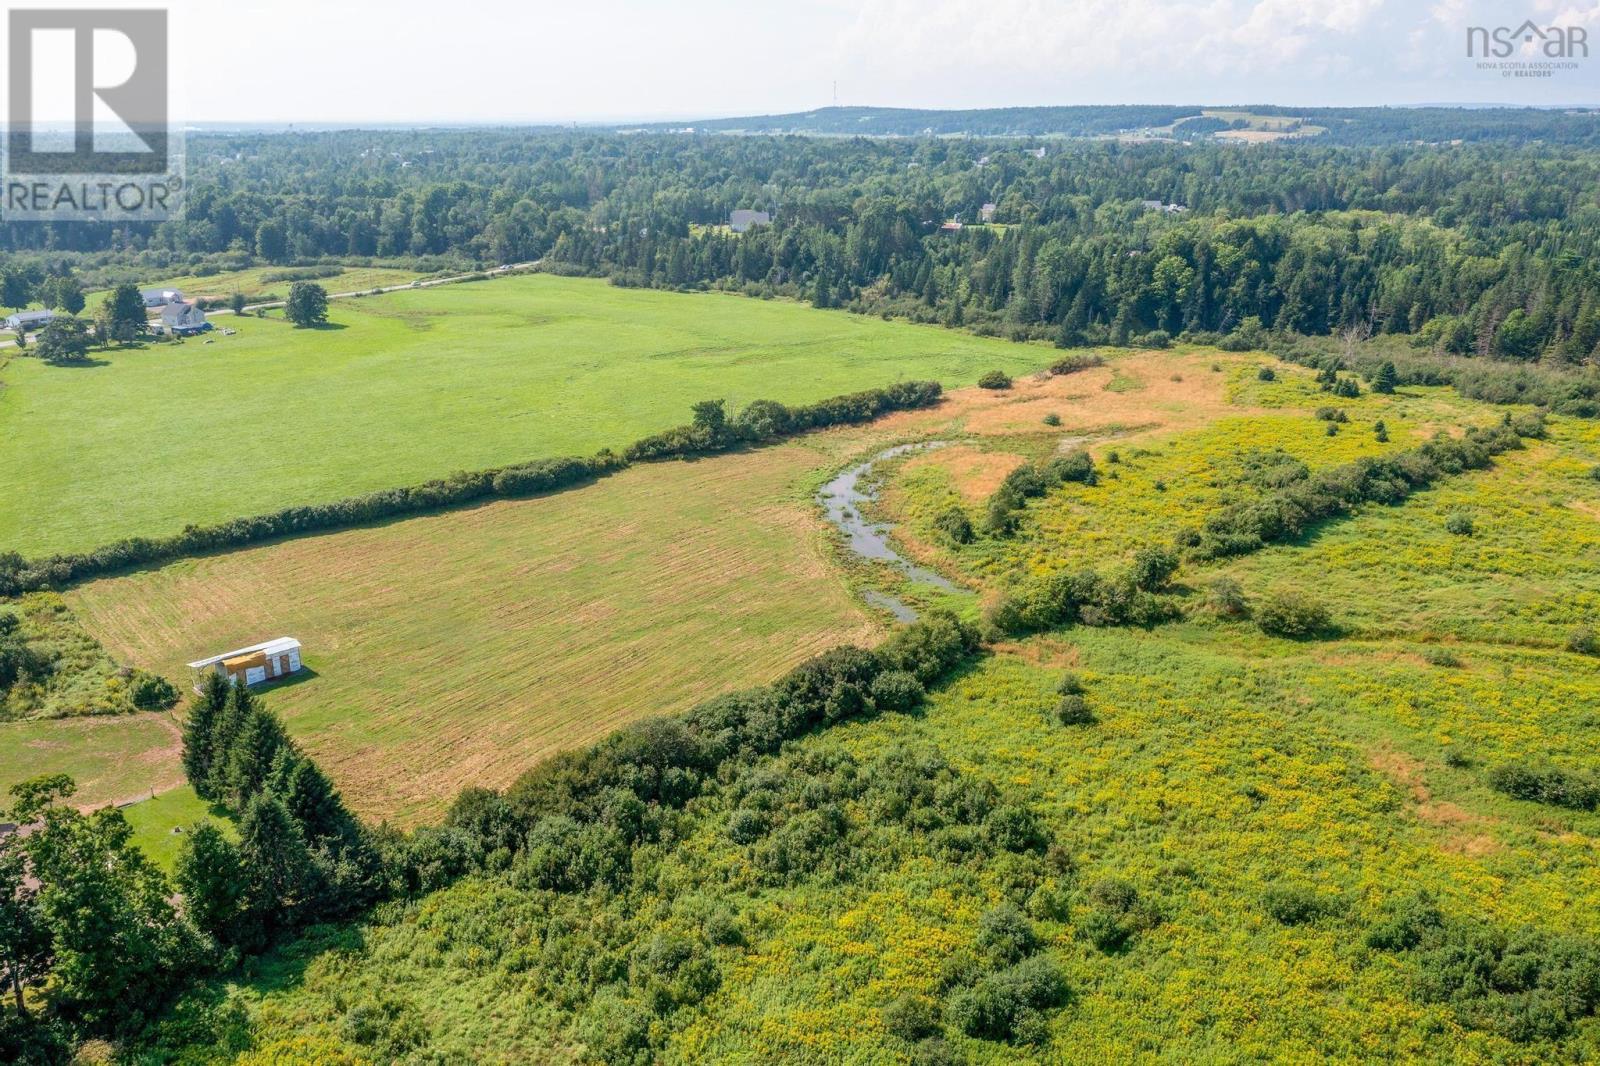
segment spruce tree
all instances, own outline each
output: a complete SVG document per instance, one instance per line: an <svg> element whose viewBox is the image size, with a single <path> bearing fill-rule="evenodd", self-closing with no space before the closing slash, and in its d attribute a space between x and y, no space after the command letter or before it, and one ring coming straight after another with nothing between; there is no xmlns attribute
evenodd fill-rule
<svg viewBox="0 0 1600 1066"><path fill-rule="evenodd" d="M184 898L184 911L195 926L221 944L228 945L251 939L239 925L244 914L250 886L241 852L214 824L201 824L194 827L185 839L178 861L175 881Z"/></svg>
<svg viewBox="0 0 1600 1066"><path fill-rule="evenodd" d="M313 862L303 836L281 800L268 792L253 797L246 806L241 820L239 849L249 886L249 904L252 912L265 928L279 928L292 924L299 910L309 903L313 894Z"/></svg>
<svg viewBox="0 0 1600 1066"><path fill-rule="evenodd" d="M1374 392L1382 394L1392 394L1398 382L1398 377L1396 368L1392 361L1385 360L1379 367L1373 379L1372 386Z"/></svg>
<svg viewBox="0 0 1600 1066"><path fill-rule="evenodd" d="M201 692L192 702L184 725L182 763L188 780L197 793L204 798L215 798L212 778L217 727L227 707L231 686L223 676L213 672L209 675Z"/></svg>
<svg viewBox="0 0 1600 1066"><path fill-rule="evenodd" d="M228 749L225 770L228 793L237 807L243 809L251 799L264 790L279 751L288 745L288 739L275 715L258 705L252 704L248 713L242 721Z"/></svg>

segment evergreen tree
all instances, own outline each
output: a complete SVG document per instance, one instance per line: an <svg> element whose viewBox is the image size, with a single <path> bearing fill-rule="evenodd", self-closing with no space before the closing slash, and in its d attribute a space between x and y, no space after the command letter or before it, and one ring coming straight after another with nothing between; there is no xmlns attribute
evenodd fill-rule
<svg viewBox="0 0 1600 1066"><path fill-rule="evenodd" d="M281 800L270 792L253 796L246 806L240 824L239 850L248 884L249 906L256 920L267 930L292 925L299 910L313 900L313 863L303 835Z"/></svg>
<svg viewBox="0 0 1600 1066"><path fill-rule="evenodd" d="M241 851L215 825L202 823L193 827L185 838L178 860L175 880L183 898L185 914L196 927L224 946L250 941L251 937L240 925L246 914L250 885Z"/></svg>
<svg viewBox="0 0 1600 1066"><path fill-rule="evenodd" d="M226 774L227 790L236 807L243 810L253 798L264 791L276 759L289 742L276 716L253 702L249 711L240 721L238 729L227 749Z"/></svg>
<svg viewBox="0 0 1600 1066"><path fill-rule="evenodd" d="M1375 373L1372 384L1373 391L1382 394L1392 394L1398 382L1398 376L1396 368L1392 361L1385 360L1379 367Z"/></svg>
<svg viewBox="0 0 1600 1066"><path fill-rule="evenodd" d="M233 686L220 674L213 672L208 675L201 693L192 700L184 726L182 760L186 776L198 794L205 798L216 798L213 776L218 727L227 710Z"/></svg>

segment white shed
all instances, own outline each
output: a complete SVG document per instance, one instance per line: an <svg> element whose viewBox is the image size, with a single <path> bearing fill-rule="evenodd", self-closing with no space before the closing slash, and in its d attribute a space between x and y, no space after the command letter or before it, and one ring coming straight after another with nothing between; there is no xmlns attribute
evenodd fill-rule
<svg viewBox="0 0 1600 1066"><path fill-rule="evenodd" d="M301 644L293 638L281 637L273 640L226 652L187 664L193 673L195 690L200 691L208 671L220 674L237 684L254 685L281 678L302 670Z"/></svg>

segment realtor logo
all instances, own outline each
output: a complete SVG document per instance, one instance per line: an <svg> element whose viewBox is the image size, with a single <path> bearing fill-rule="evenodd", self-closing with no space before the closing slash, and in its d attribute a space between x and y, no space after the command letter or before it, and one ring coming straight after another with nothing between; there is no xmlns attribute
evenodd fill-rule
<svg viewBox="0 0 1600 1066"><path fill-rule="evenodd" d="M1517 27L1469 27L1467 31L1467 57L1505 59L1510 57L1519 45L1533 48L1542 58L1557 60L1588 59L1587 30L1583 27L1539 26L1530 18Z"/></svg>
<svg viewBox="0 0 1600 1066"><path fill-rule="evenodd" d="M9 11L8 125L5 137L0 221L160 221L181 212L183 139L169 124L169 48L167 11L151 9L26 9Z"/></svg>

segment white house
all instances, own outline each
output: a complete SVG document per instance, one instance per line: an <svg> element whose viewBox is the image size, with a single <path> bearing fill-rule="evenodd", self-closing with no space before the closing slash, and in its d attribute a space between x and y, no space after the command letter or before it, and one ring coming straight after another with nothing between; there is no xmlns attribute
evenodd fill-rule
<svg viewBox="0 0 1600 1066"><path fill-rule="evenodd" d="M160 330L180 336L186 336L208 331L213 328L196 302L179 301L167 304L162 309L160 320Z"/></svg>
<svg viewBox="0 0 1600 1066"><path fill-rule="evenodd" d="M996 203L983 203L980 208L980 220L984 223L992 223L997 207Z"/></svg>
<svg viewBox="0 0 1600 1066"><path fill-rule="evenodd" d="M187 664L192 671L195 690L201 691L207 674L213 672L222 675L235 684L255 685L287 676L302 670L301 644L293 638L281 637L274 640L226 652Z"/></svg>
<svg viewBox="0 0 1600 1066"><path fill-rule="evenodd" d="M20 330L30 332L40 329L56 317L55 312L48 310L33 310L31 311L19 311L7 317L4 321L5 328L15 333Z"/></svg>
<svg viewBox="0 0 1600 1066"><path fill-rule="evenodd" d="M141 295L147 308L161 307L171 303L182 301L184 296L180 290L168 288L166 289L156 289L142 290Z"/></svg>

